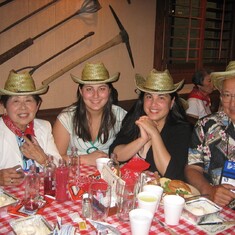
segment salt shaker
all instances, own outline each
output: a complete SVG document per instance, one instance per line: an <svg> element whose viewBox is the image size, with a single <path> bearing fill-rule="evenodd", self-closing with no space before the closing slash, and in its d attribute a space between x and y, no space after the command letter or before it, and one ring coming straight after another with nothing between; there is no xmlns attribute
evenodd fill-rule
<svg viewBox="0 0 235 235"><path fill-rule="evenodd" d="M82 206L82 216L85 218L91 218L92 212L91 205L91 201L88 194L87 193L83 195Z"/></svg>

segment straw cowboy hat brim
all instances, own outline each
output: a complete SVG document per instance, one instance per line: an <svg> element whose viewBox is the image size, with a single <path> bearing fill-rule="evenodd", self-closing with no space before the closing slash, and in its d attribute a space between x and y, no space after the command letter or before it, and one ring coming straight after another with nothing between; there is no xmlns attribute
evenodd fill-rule
<svg viewBox="0 0 235 235"><path fill-rule="evenodd" d="M71 74L71 76L74 82L81 84L88 84L92 85L106 83L110 83L115 82L119 79L120 73L118 72L113 75L110 78L108 70L106 68L103 63L87 63L83 69L81 78L78 78L78 77Z"/></svg>
<svg viewBox="0 0 235 235"><path fill-rule="evenodd" d="M222 88L223 81L232 77L235 77L235 61L231 61L226 68L226 71L219 72L215 72L211 73L211 76L210 74L213 83L216 89L221 90Z"/></svg>
<svg viewBox="0 0 235 235"><path fill-rule="evenodd" d="M81 84L96 85L96 84L109 83L115 82L119 79L120 73L118 72L116 73L111 77L107 79L93 80L84 80L77 77L71 74L71 76L74 82Z"/></svg>
<svg viewBox="0 0 235 235"><path fill-rule="evenodd" d="M45 94L47 91L49 87L50 86L42 86L42 87L34 91L26 91L12 92L4 89L0 89L0 95L18 96L34 95L38 95Z"/></svg>
<svg viewBox="0 0 235 235"><path fill-rule="evenodd" d="M139 74L136 74L135 78L136 86L138 89L144 92L150 93L163 94L167 94L175 92L181 89L183 89L182 88L184 84L184 80L180 81L179 83L173 84L173 80L170 75L167 69L163 72L160 72L156 70L152 70L150 74L147 78L148 79L144 79L144 77Z"/></svg>
<svg viewBox="0 0 235 235"><path fill-rule="evenodd" d="M5 84L4 89L2 88L0 88L0 95L18 96L23 95L38 95L46 93L49 87L48 85L44 85L37 89L36 89L34 81L30 74L28 72L22 73L17 73L12 70L13 71L10 71L8 78Z"/></svg>
<svg viewBox="0 0 235 235"><path fill-rule="evenodd" d="M189 106L188 101L180 97L179 98L180 100L185 111L186 110L190 107Z"/></svg>

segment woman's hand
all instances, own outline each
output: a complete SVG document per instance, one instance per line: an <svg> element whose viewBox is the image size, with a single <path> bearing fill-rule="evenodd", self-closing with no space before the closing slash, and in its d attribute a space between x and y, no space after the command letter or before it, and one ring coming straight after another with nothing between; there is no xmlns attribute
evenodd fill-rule
<svg viewBox="0 0 235 235"><path fill-rule="evenodd" d="M20 165L17 165L17 166L10 168L0 170L0 185L3 186L14 186L18 185L22 183L24 179L24 173Z"/></svg>
<svg viewBox="0 0 235 235"><path fill-rule="evenodd" d="M108 157L108 153L107 155L105 152L98 150L95 151L89 154L83 155L80 156L81 163L84 164L92 165L96 166L96 160L97 158Z"/></svg>
<svg viewBox="0 0 235 235"><path fill-rule="evenodd" d="M143 116L139 118L136 122L136 124L140 127L142 127L144 131L145 131L148 136L148 138L152 138L157 132L159 135L158 127L157 129L157 124L153 121L147 116ZM140 130L141 132L141 129Z"/></svg>
<svg viewBox="0 0 235 235"><path fill-rule="evenodd" d="M139 137L143 142L143 144L147 143L149 141L150 137L141 124L140 122L139 124L137 120L136 123L138 126L140 130L140 137Z"/></svg>
<svg viewBox="0 0 235 235"><path fill-rule="evenodd" d="M21 147L21 151L23 154L25 156L30 159L34 160L41 165L46 163L47 157L43 150L38 143L35 137L31 136L31 140L25 136L24 135L25 142Z"/></svg>

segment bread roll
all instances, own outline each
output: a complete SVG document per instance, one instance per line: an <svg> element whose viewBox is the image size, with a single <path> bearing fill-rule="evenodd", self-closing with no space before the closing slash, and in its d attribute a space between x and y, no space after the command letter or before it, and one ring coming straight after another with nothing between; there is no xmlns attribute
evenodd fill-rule
<svg viewBox="0 0 235 235"><path fill-rule="evenodd" d="M168 185L169 188L171 192L176 192L182 190L180 191L185 191L189 193L191 193L191 189L190 188L187 184L180 180L171 180Z"/></svg>

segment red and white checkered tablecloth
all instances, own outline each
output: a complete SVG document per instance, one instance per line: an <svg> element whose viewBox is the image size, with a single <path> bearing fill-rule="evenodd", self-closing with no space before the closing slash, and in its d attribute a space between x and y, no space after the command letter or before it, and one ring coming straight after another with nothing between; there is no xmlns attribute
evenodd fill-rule
<svg viewBox="0 0 235 235"><path fill-rule="evenodd" d="M78 212L81 216L82 207L81 206L81 201L72 201L70 200L63 203L58 203L57 201L53 201L49 206L44 209L43 213L43 217L52 225L56 223L56 215L61 216L63 224L72 224L78 227L71 219L71 218L68 216L74 212ZM183 218L182 218L178 226L168 226L177 234L195 234L199 235L208 234L198 227L192 224ZM116 215L108 216L107 222L117 227L121 234L129 235L131 234L129 222L123 222L118 219ZM19 218L18 217L8 214L0 219L0 235L12 235L13 232L9 223L14 220ZM160 234L171 234L154 219L152 223L149 235ZM24 187L4 187L3 189L12 195L19 199L23 199L24 193ZM221 216L228 220L235 220L235 211L228 208L224 208L221 213ZM96 167L81 165L81 175L88 175L92 174L96 171ZM164 215L162 206L160 206L155 214L155 218L163 222L164 222ZM218 234L235 234L235 226L221 232ZM96 234L94 230L88 226L89 230L81 233L82 234Z"/></svg>

